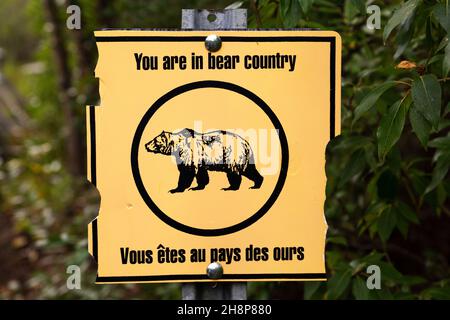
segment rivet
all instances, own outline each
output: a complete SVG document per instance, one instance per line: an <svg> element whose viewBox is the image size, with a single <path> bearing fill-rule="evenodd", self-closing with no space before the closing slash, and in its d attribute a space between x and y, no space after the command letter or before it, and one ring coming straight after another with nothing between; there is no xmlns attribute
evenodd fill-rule
<svg viewBox="0 0 450 320"><path fill-rule="evenodd" d="M223 274L223 268L221 264L217 262L212 262L214 263L209 264L207 268L207 276L211 279L218 279L222 278Z"/></svg>
<svg viewBox="0 0 450 320"><path fill-rule="evenodd" d="M207 36L205 40L205 46L208 51L212 52L216 52L221 49L222 43L220 37L214 34L210 34L212 35Z"/></svg>

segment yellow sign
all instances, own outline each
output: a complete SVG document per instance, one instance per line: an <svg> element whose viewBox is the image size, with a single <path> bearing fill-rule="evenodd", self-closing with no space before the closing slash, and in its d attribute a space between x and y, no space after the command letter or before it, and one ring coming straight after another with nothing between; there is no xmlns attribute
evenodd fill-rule
<svg viewBox="0 0 450 320"><path fill-rule="evenodd" d="M95 32L99 55L96 71L100 86L101 106L87 106L88 179L100 190L101 205L98 217L89 224L89 250L99 265L97 283L210 281L205 272L210 262L219 262L223 267L223 275L219 281L326 280L324 255L327 226L324 215L326 177L325 172L325 149L328 141L340 132L340 104L341 42L338 33L322 31L214 31L222 40L221 50L212 53L205 49L205 39L212 31L151 31L117 30Z"/></svg>

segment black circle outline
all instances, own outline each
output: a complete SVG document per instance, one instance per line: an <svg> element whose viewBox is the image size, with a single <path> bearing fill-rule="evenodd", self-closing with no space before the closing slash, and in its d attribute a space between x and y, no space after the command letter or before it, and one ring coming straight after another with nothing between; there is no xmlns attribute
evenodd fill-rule
<svg viewBox="0 0 450 320"><path fill-rule="evenodd" d="M271 207L275 202L279 195L284 185L287 176L289 157L289 153L287 139L283 128L279 120L267 104L260 98L252 92L238 85L226 82L210 80L189 83L178 87L161 96L147 111L142 118L137 128L133 139L131 151L131 166L134 180L140 194L147 206L154 212L157 217L170 226L180 231L191 234L201 236L220 236L230 234L241 230L251 225L261 218ZM251 216L245 220L239 223L228 227L217 229L203 229L191 227L183 224L171 218L162 211L153 201L147 192L140 175L138 156L142 135L149 121L158 109L171 99L183 93L200 88L218 88L232 91L240 94L248 98L260 107L270 119L275 128L279 136L282 156L280 173L274 189L271 195L261 208Z"/></svg>

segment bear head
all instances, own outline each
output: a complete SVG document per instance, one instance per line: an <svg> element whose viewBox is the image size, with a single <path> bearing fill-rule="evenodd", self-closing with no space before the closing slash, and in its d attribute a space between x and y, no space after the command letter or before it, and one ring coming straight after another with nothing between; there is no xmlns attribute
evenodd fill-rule
<svg viewBox="0 0 450 320"><path fill-rule="evenodd" d="M171 138L172 133L163 131L161 133L150 141L145 144L145 147L148 152L150 152L167 155L171 155L173 150L173 146L174 142Z"/></svg>

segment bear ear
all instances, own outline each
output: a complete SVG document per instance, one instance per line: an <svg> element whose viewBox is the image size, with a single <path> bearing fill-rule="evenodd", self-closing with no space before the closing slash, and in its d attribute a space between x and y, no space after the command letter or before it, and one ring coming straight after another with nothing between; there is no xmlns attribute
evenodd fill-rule
<svg viewBox="0 0 450 320"><path fill-rule="evenodd" d="M188 137L193 137L194 135L194 131L191 129L186 128L181 131L180 132L183 136L187 138Z"/></svg>

